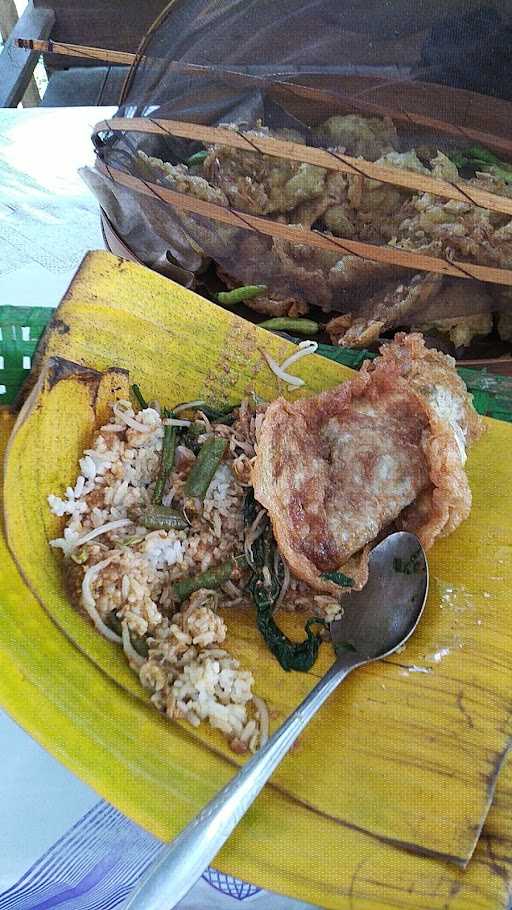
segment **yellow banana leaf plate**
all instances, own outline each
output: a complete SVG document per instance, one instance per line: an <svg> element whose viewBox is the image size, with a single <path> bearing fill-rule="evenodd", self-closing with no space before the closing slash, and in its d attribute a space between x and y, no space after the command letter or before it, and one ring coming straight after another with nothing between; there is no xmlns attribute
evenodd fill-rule
<svg viewBox="0 0 512 910"><path fill-rule="evenodd" d="M124 692L75 648L63 633L58 630L23 581L0 534L0 704L55 757L134 820L163 839L171 838L231 776L232 766L159 717L156 712ZM424 858L395 848L345 826L336 824L267 787L214 862L217 867L268 888L334 910L507 910L512 882L512 761L507 761L499 778L495 798L473 857L466 871L436 859ZM6 409L0 409L0 458L3 453L14 421Z"/></svg>
<svg viewBox="0 0 512 910"><path fill-rule="evenodd" d="M475 501L471 517L454 535L436 546L429 557L433 582L425 619L405 653L357 674L339 690L274 777L273 782L240 830L248 837L254 825L253 852L241 874L292 894L300 882L313 882L308 826L335 849L329 869L321 843L316 844L326 895L307 898L326 906L345 907L348 870L367 856L379 866L383 890L389 870L403 884L402 870L433 870L450 889L462 874L433 860L414 858L397 846L464 865L474 850L510 740L509 686L511 649L509 592L512 582L510 451L512 427L489 420L489 431L471 452L468 468ZM119 806L156 833L169 836L228 775L234 758L215 731L184 729L163 721L143 703L145 696L117 648L101 639L71 607L66 596L59 559L47 546L61 528L46 506L47 493L61 491L76 475L77 460L112 394L126 395L127 374L151 397L172 401L201 396L235 403L251 389L270 399L280 391L262 356L263 348L279 359L287 355L290 345L147 270L100 252L87 256L51 324L41 357L39 381L20 415L8 447L4 498L8 542L21 574L46 611L46 617L9 562L0 592L8 586L29 604L24 615L32 631L22 636L26 647L34 640L34 617L45 634L34 684L56 705L65 702L63 725L73 723L85 737L79 772ZM276 724L297 704L329 662L328 648L310 674L285 674L261 644L249 612L228 617L230 648L255 674L258 691L273 709ZM316 356L304 360L298 369L311 393L350 377L350 371ZM12 620L0 630L0 648L13 649L14 679L32 679L34 652L12 644ZM304 855L295 858L294 874L284 871L300 840L287 825L293 818L304 827ZM402 906L440 907L431 882L426 903L405 902ZM116 747L110 770L104 759L109 744ZM33 709L27 705L25 725L33 729ZM237 853L238 835L221 856ZM79 679L90 673L90 688L82 689ZM375 899L370 906L399 906ZM102 711L100 689L110 708ZM272 806L266 823L262 806ZM34 728L48 747L47 734ZM288 617L288 630L293 632L295 619ZM230 870L242 872L235 860Z"/></svg>

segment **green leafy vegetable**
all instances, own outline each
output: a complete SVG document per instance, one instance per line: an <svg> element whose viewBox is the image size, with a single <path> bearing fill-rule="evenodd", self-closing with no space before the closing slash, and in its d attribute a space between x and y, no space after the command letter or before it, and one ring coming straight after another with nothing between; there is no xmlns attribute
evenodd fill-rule
<svg viewBox="0 0 512 910"><path fill-rule="evenodd" d="M307 672L315 662L322 639L320 631L313 631L314 626L327 627L326 621L315 617L308 619L305 625L306 640L299 642L293 642L279 628L273 617L273 610L282 586L282 579L276 571L276 547L269 521L265 518L265 528L252 546L253 560L253 571L248 587L256 607L256 619L258 629L270 650L285 671ZM246 525L250 527L256 516L256 509L252 490L247 494L244 506L244 517Z"/></svg>
<svg viewBox="0 0 512 910"><path fill-rule="evenodd" d="M322 573L321 578L326 580L331 581L341 587L350 587L354 585L354 580L343 573L339 571L333 571L331 572Z"/></svg>
<svg viewBox="0 0 512 910"><path fill-rule="evenodd" d="M233 412L239 405L228 406L216 408L217 407L204 405L200 409L211 422L220 422L226 425L230 425L235 421L236 416Z"/></svg>
<svg viewBox="0 0 512 910"><path fill-rule="evenodd" d="M253 489L249 487L244 500L243 510L244 524L245 528L250 527L253 523L257 516L257 507Z"/></svg>
<svg viewBox="0 0 512 910"><path fill-rule="evenodd" d="M491 151L481 146L473 146L466 150L457 150L448 153L448 157L459 169L466 168L470 168L475 171L489 171L496 176L506 182L512 182L512 164L505 162L500 159Z"/></svg>

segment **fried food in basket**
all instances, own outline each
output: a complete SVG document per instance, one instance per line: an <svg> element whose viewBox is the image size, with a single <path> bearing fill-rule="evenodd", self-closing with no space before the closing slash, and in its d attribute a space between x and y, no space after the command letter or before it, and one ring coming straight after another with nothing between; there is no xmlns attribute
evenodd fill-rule
<svg viewBox="0 0 512 910"><path fill-rule="evenodd" d="M414 531L428 550L437 538L451 532L468 516L472 499L464 467L467 446L482 433L483 423L475 412L451 357L426 349L420 335L400 335L381 349L381 355L372 363L367 363L355 379L314 397L291 403L281 397L269 405L257 436L257 456L251 473L257 500L268 510L279 549L295 575L317 591L334 593L338 587L335 573L342 573L350 587L362 588L367 578L368 546L392 525Z"/></svg>
<svg viewBox="0 0 512 910"><path fill-rule="evenodd" d="M139 151L140 164L163 184L211 202L339 238L353 239L425 254L503 268L512 266L512 223L508 215L487 210L465 201L448 200L423 192L409 190L355 174L342 173L305 163L233 147L212 145L185 163L171 164ZM434 332L456 351L468 347L474 339L492 332L496 312L499 333L506 339L510 335L503 309L495 305L483 284L459 281L460 293L450 290L458 285L431 274L415 276L403 268L367 260L339 249L331 251L245 232L218 223L212 233L205 224L181 211L179 217L193 244L216 263L218 273L229 287L256 283L268 286L268 293L249 302L256 311L275 316L305 314L310 307L344 314L326 327L335 343L361 347L377 342L385 331L407 326ZM347 114L334 116L319 124L308 139L339 155L345 153L389 167L413 171L452 182L460 181L459 168L474 160L456 150L427 148L399 137L390 119ZM508 198L512 195L511 170L480 154L466 183ZM243 130L249 141L273 136L304 144L306 136L296 131L271 129L259 122L253 130ZM475 287L481 296L475 299Z"/></svg>

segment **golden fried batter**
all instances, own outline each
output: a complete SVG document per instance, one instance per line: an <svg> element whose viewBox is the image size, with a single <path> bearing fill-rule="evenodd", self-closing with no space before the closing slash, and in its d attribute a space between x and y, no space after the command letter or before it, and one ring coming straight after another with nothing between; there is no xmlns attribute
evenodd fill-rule
<svg viewBox="0 0 512 910"><path fill-rule="evenodd" d="M493 308L488 293L481 283L462 281L457 286L427 275L421 286L403 267L368 260L347 252L344 237L395 248L504 268L512 264L512 220L508 214L487 210L471 203L420 192L365 177L363 173L346 173L256 151L259 138L278 137L303 145L307 136L294 130L275 130L257 121L254 129L242 130L248 147L212 145L201 162L172 164L138 150L138 169L146 176L175 190L224 207L229 206L304 230L319 230L333 241L332 249L313 248L309 243L291 242L219 223L180 211L172 220L175 252L186 270L199 271L212 259L233 284L266 284L270 295L249 302L249 307L271 315L307 312L309 306L344 315L327 327L339 344L359 347L374 343L383 332L405 324L425 330L433 328L447 336L456 347L468 345L475 336L488 334L493 328ZM338 155L362 156L388 168L397 168L456 182L460 179L458 168L448 155L434 147L410 147L410 137L399 138L390 118L336 114L316 126L307 138ZM500 169L489 164L467 181L467 186L512 198L512 185L504 179ZM498 305L497 328L502 338L510 341L512 320L507 309ZM237 124L224 124L226 128L238 131Z"/></svg>
<svg viewBox="0 0 512 910"><path fill-rule="evenodd" d="M480 436L485 431L485 423L474 409L471 396L467 391L466 386L455 370L455 359L436 350L426 348L422 335L415 333L398 333L390 344L383 345L380 349L380 355L371 365L367 364L365 369L370 371L384 364L396 366L414 391L421 395L435 411L439 417L450 425L459 443L465 448Z"/></svg>
<svg viewBox="0 0 512 910"><path fill-rule="evenodd" d="M351 314L345 314L328 322L326 328L332 342L342 346L357 347L364 347L374 343L384 331L406 319L411 310L425 307L431 298L437 294L442 283L442 276L429 273L416 275L407 283L387 285L370 299L364 309L364 314L353 318Z"/></svg>
<svg viewBox="0 0 512 910"><path fill-rule="evenodd" d="M276 212L286 212L321 195L324 190L326 178L326 170L309 164L266 155L253 151L221 146L211 146L204 162L203 169L210 183L221 189L232 206L254 214L268 214ZM262 137L266 138L272 134L266 126L244 132L248 139ZM229 128L237 128L231 125L225 125ZM297 135L292 139L297 143Z"/></svg>
<svg viewBox="0 0 512 910"><path fill-rule="evenodd" d="M366 580L368 546L392 523L413 529L427 548L438 535L451 529L468 515L471 497L454 431L400 374L402 364L382 359L350 381L314 397L292 403L280 398L269 405L258 435L258 452L253 467L253 481L256 498L269 512L278 546L294 574L317 590L339 593L340 588L322 575L340 569L354 580L354 587L361 588Z"/></svg>
<svg viewBox="0 0 512 910"><path fill-rule="evenodd" d="M292 404L281 398L269 405L258 436L258 453L252 470L255 497L268 510L279 549L295 575L319 591L339 593L340 588L321 575L340 568L348 575L347 560L363 551L361 557L349 567L355 587L362 587L366 580L367 546L409 506L421 492L435 486L434 466L429 464L429 452L424 443L432 438L431 422L439 423L432 411L408 386L394 366L383 366L370 372L366 372L328 392ZM452 435L449 431L447 437L464 482L465 477Z"/></svg>
<svg viewBox="0 0 512 910"><path fill-rule="evenodd" d="M429 466L430 482L427 489L423 490L413 503L400 514L395 522L397 527L417 534L425 550L429 550L437 538L446 536L454 530L468 517L471 507L471 493L464 469L459 446L454 433L450 431L449 425L439 417L432 417L429 432L424 436L422 447Z"/></svg>

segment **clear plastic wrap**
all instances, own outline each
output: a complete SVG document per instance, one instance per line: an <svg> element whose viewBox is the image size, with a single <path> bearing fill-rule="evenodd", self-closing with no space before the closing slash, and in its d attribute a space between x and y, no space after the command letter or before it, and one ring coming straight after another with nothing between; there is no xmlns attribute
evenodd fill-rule
<svg viewBox="0 0 512 910"><path fill-rule="evenodd" d="M509 13L469 3L418 4L369 2L358 4L328 0L243 0L174 0L147 35L127 81L118 117L175 120L214 126L229 124L248 135L277 137L456 182L460 177L502 196L512 198L512 174L490 162L470 163L476 135L489 136L494 156L505 159L512 105L506 100L512 65L507 43ZM491 213L467 204L252 151L204 144L172 135L128 130L105 130L95 137L98 157L108 170L82 169L114 231L139 261L190 286L265 285L268 291L249 303L255 311L271 315L301 315L319 308L331 338L341 344L366 346L398 326L414 326L445 339L447 349L461 350L494 329L508 342L512 336L508 311L510 289L408 269L345 253L342 249L325 250L268 236L173 207L152 195L142 195L111 180L110 169L120 169L142 179L236 210L319 231L327 236L423 251L435 256L512 269L512 225L510 215Z"/></svg>

